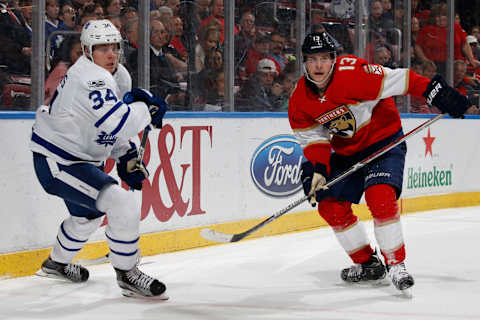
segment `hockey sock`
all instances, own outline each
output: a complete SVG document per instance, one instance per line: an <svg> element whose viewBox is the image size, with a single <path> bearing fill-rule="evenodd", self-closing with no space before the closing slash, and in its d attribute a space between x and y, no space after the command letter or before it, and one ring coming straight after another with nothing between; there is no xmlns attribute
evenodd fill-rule
<svg viewBox="0 0 480 320"><path fill-rule="evenodd" d="M405 250L401 224L396 197L396 193L394 187L386 184L380 184L374 185L368 188L365 193L365 199L374 219L374 228L376 239L380 247L382 255L384 256L386 264L396 264L405 260Z"/></svg>
<svg viewBox="0 0 480 320"><path fill-rule="evenodd" d="M71 216L63 221L59 228L56 241L50 256L54 261L67 264L72 262L73 259L78 252L84 245L87 241L89 237L100 225L103 219L103 217L91 220L81 217Z"/></svg>
<svg viewBox="0 0 480 320"><path fill-rule="evenodd" d="M319 213L333 229L339 242L347 253L350 256L354 263L360 264L368 260L373 252L363 225L353 213L351 207L351 203L343 201L339 201L332 198L328 198L320 202L318 206Z"/></svg>
<svg viewBox="0 0 480 320"><path fill-rule="evenodd" d="M133 193L125 190L116 184L112 184L102 189L97 200L97 209L107 214L108 222L105 232L110 250L109 259L114 267L121 270L129 270L133 268L137 260L139 235L139 228L141 211Z"/></svg>

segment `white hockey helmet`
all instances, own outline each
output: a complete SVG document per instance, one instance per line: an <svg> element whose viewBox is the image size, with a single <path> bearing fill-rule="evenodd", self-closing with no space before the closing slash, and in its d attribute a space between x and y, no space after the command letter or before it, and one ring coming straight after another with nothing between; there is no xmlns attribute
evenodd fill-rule
<svg viewBox="0 0 480 320"><path fill-rule="evenodd" d="M101 44L105 44L118 43L121 50L122 37L118 29L114 26L112 22L106 19L101 20L92 20L87 22L84 26L82 30L80 39L83 52L87 47L87 51L89 55L91 60L93 61L93 46Z"/></svg>

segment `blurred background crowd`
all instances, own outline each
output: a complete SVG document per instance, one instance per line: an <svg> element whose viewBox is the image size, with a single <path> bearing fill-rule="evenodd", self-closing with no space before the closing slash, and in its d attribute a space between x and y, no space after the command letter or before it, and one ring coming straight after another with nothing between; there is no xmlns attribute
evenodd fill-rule
<svg viewBox="0 0 480 320"><path fill-rule="evenodd" d="M224 0L150 0L150 90L166 99L173 110L184 111L231 111L225 107L225 13ZM446 74L448 62L447 45L447 15L448 7L445 1L431 0L365 0L365 17L359 30L355 15L357 8L354 0L339 0L321 1L309 0L305 12L305 32L326 31L335 38L338 55L358 54L355 32L361 31L365 36L361 56L370 62L392 68L411 66L414 71L430 78L436 73ZM296 0L265 1L235 0L233 29L234 37L234 87L235 111L287 111L289 97L301 72L301 58L296 57L301 40L296 39ZM134 87L138 85L139 0L45 0L45 64L44 103L48 104L55 89L69 67L82 54L79 37L83 25L91 19L109 19L120 30L123 37L123 52L121 61L131 73ZM39 0L0 0L0 110L35 110L37 106L31 106L32 6ZM480 5L473 1L456 1L453 31L453 85L457 90L470 97L473 105L479 106L480 78ZM432 113L438 112L426 104L425 99L397 100L401 112ZM407 64L404 58L406 50L404 43L405 30L410 31L410 55ZM405 28L405 15L410 15L411 26ZM476 114L478 108L470 108L469 113ZM411 7L411 13L407 12L407 2Z"/></svg>

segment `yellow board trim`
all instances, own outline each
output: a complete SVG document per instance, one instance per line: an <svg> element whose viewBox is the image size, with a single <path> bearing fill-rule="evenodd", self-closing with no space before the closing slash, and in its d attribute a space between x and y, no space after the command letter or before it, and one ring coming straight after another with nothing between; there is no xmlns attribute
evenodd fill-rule
<svg viewBox="0 0 480 320"><path fill-rule="evenodd" d="M234 222L170 231L147 234L141 236L139 245L141 249L142 256L147 256L219 244L202 239L199 233L202 228L209 227L221 232L234 233L242 232L261 222L265 217ZM426 196L402 199L399 200L399 210L401 214L405 214L438 209L476 206L480 205L480 192L467 192L451 194ZM40 268L41 264L49 255L51 248L40 249L9 253L0 255L0 279L32 275ZM305 231L327 226L326 222L317 214L316 210L310 210L286 215L249 236L248 239L300 231ZM86 244L76 257L80 259L93 259L106 255L108 251L107 241L100 241ZM353 212L362 220L370 220L371 216L365 204L353 205Z"/></svg>

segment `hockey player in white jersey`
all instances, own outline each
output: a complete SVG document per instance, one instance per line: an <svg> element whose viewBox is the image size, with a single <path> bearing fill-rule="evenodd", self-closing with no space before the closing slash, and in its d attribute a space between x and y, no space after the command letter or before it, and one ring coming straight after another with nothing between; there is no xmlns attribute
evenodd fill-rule
<svg viewBox="0 0 480 320"><path fill-rule="evenodd" d="M81 34L83 55L68 71L56 90L49 105L40 107L37 111L30 144L33 155L35 172L45 191L64 199L70 216L61 223L53 249L49 257L42 265L41 270L46 274L77 282L87 281L89 276L88 270L80 265L72 264L72 260L91 235L100 225L105 214L109 217L105 232L110 251L109 257L117 276L117 281L125 296L155 297L165 299L166 286L162 282L145 274L137 268L139 229L141 209L132 192L122 189L114 178L103 172L103 163L109 157L116 159L118 175L133 189L141 190L143 180L149 176L145 166L136 164L137 149L134 143L129 141L148 125L160 128L166 109L165 101L139 89L131 90L131 78L124 66L118 63L121 52L121 34L109 20L95 20L85 24ZM130 99L126 104L122 98L128 91Z"/></svg>

